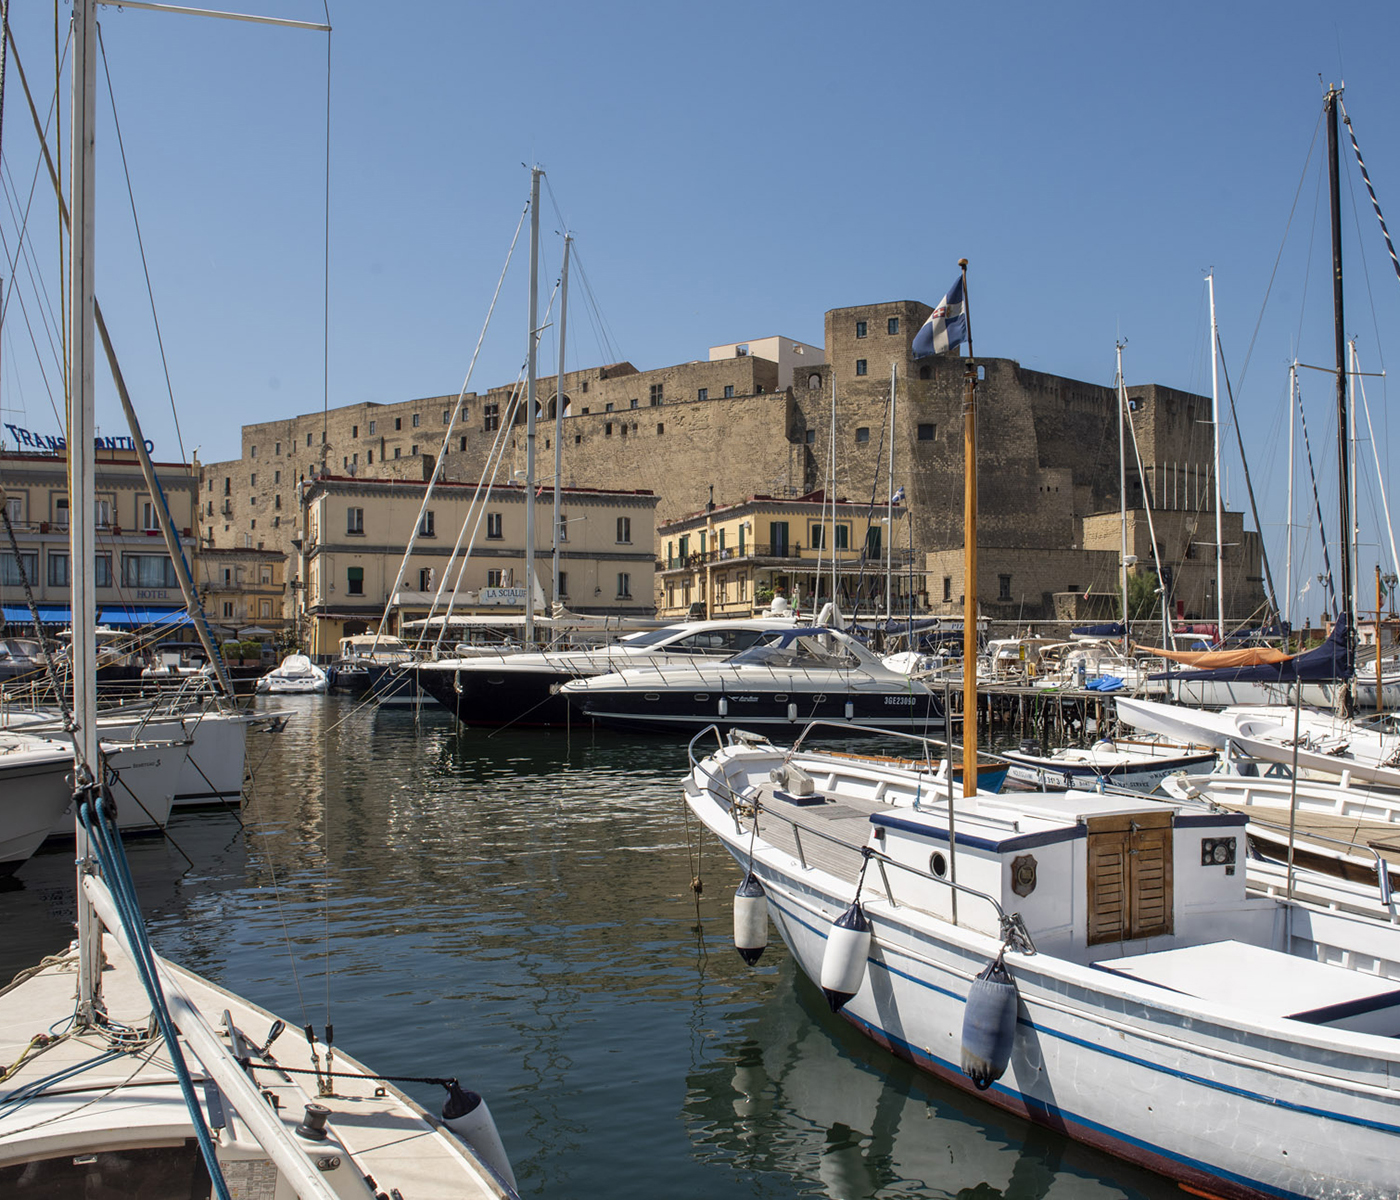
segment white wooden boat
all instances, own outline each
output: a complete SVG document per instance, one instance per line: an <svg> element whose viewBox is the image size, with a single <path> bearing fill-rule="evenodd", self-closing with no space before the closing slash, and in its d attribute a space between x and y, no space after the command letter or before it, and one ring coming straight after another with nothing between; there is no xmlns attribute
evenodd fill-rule
<svg viewBox="0 0 1400 1200"><path fill-rule="evenodd" d="M1043 755L1034 742L1023 742L1020 750L1001 752L1000 756L1009 763L1008 779L1044 790L1061 790L1079 787L1092 789L1100 785L1146 794L1152 792L1167 777L1177 773L1195 775L1211 771L1217 760L1217 752L1194 750L1180 746L1146 741L1116 742L1110 739L1102 739L1087 747L1065 747Z"/></svg>
<svg viewBox="0 0 1400 1200"><path fill-rule="evenodd" d="M753 911L762 903L802 970L821 981L834 1008L876 1041L944 1080L1001 1107L1162 1174L1202 1194L1223 1198L1393 1196L1400 1179L1400 928L1245 890L1242 814L1194 811L1140 798L1081 793L957 797L930 795L911 770L735 735L701 759L696 746L712 732L696 737L684 786L688 806L762 888L745 881L736 900L736 930L747 957L755 955Z"/></svg>

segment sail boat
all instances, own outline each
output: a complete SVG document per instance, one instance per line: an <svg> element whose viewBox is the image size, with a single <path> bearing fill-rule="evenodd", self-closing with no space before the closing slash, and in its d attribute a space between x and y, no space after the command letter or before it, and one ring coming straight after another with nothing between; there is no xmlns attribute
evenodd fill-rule
<svg viewBox="0 0 1400 1200"><path fill-rule="evenodd" d="M439 1120L364 1067L306 1029L307 1051L298 1054L283 1038L286 1023L234 994L157 957L149 945L107 794L96 716L95 594L93 572L76 572L73 600L74 797L79 938L68 950L37 965L0 993L1 1056L8 1065L0 1092L0 1195L87 1196L98 1190L157 1197L194 1194L296 1196L306 1199L358 1196L510 1197L516 1194L507 1159L480 1098L444 1078L448 1099ZM93 538L94 317L93 198L96 21L93 0L74 0L72 7L72 311L70 362L73 391L68 428L73 562L91 562Z"/></svg>

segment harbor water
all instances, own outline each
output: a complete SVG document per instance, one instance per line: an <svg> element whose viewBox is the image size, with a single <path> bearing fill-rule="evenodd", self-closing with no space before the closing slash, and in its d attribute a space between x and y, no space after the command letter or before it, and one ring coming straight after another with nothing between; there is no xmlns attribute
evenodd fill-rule
<svg viewBox="0 0 1400 1200"><path fill-rule="evenodd" d="M127 847L157 951L275 1011L293 1026L333 1024L335 1043L388 1077L456 1076L488 1098L525 1197L957 1197L1014 1200L1181 1196L1173 1185L992 1109L896 1060L828 1011L819 990L799 974L776 935L754 969L733 951L730 899L740 875L728 856L687 817L678 785L687 765L685 743L580 729L548 732L456 730L445 712L361 709L348 699L308 696L259 701L293 715L283 731L249 738L250 795L241 813L224 808L177 814L166 838L140 838ZM73 908L72 849L47 847L0 894L0 974L4 979L69 941ZM435 1112L444 1094L434 1083L401 1085ZM295 1064L291 1029L279 1044L279 1056Z"/></svg>

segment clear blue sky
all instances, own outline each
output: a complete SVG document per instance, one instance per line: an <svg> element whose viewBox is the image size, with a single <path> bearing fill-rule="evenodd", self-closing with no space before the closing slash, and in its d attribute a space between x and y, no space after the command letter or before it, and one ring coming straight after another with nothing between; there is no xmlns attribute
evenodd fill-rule
<svg viewBox="0 0 1400 1200"><path fill-rule="evenodd" d="M1393 3L970 4L375 3L331 0L329 404L455 393L461 383L528 189L528 162L539 162L578 246L599 315L571 305L571 366L624 357L643 369L705 356L708 345L778 333L820 344L825 309L908 297L935 302L968 257L977 352L1075 378L1110 383L1115 338L1127 337L1127 379L1210 392L1204 270L1215 267L1221 331L1280 573L1286 466L1286 365L1292 354L1325 365L1332 353L1325 185L1320 185L1319 80L1339 80L1386 213L1400 231L1400 6ZM324 35L132 10L99 12L185 446L211 462L237 453L239 425L321 408L327 48ZM164 459L178 456L107 98L101 81L98 288L149 432ZM1347 330L1359 339L1364 370L1382 370L1396 338L1400 290L1346 147ZM37 327L42 312L24 268L4 326L0 390L4 421L53 432L54 355L35 356L24 316ZM524 357L525 261L523 240L473 380L477 389L512 381ZM15 71L9 72L4 119L7 202L0 214L8 255L36 166L36 144ZM48 5L24 4L11 15L31 85L52 94L54 45ZM1336 469L1328 377L1309 374L1304 392L1320 472ZM29 227L52 306L55 216L47 188L37 187ZM237 8L319 21L323 9L307 0L240 0ZM1367 381L1385 463L1393 441L1384 379ZM562 223L546 197L545 266L557 274ZM1374 470L1366 453L1362 537L1376 541ZM110 433L123 431L105 385L98 420ZM1239 468L1226 468L1231 507L1245 505Z"/></svg>

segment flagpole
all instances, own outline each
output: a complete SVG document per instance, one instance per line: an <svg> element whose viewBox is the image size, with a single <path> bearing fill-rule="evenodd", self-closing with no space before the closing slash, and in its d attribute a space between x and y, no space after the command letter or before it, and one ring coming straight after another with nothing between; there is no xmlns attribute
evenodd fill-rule
<svg viewBox="0 0 1400 1200"><path fill-rule="evenodd" d="M967 258L959 259L968 348L968 356L964 368L965 389L964 397L965 513L963 681L963 796L973 796L977 790L977 696L976 681L977 659L977 510L976 369L970 318L970 300L967 288Z"/></svg>

